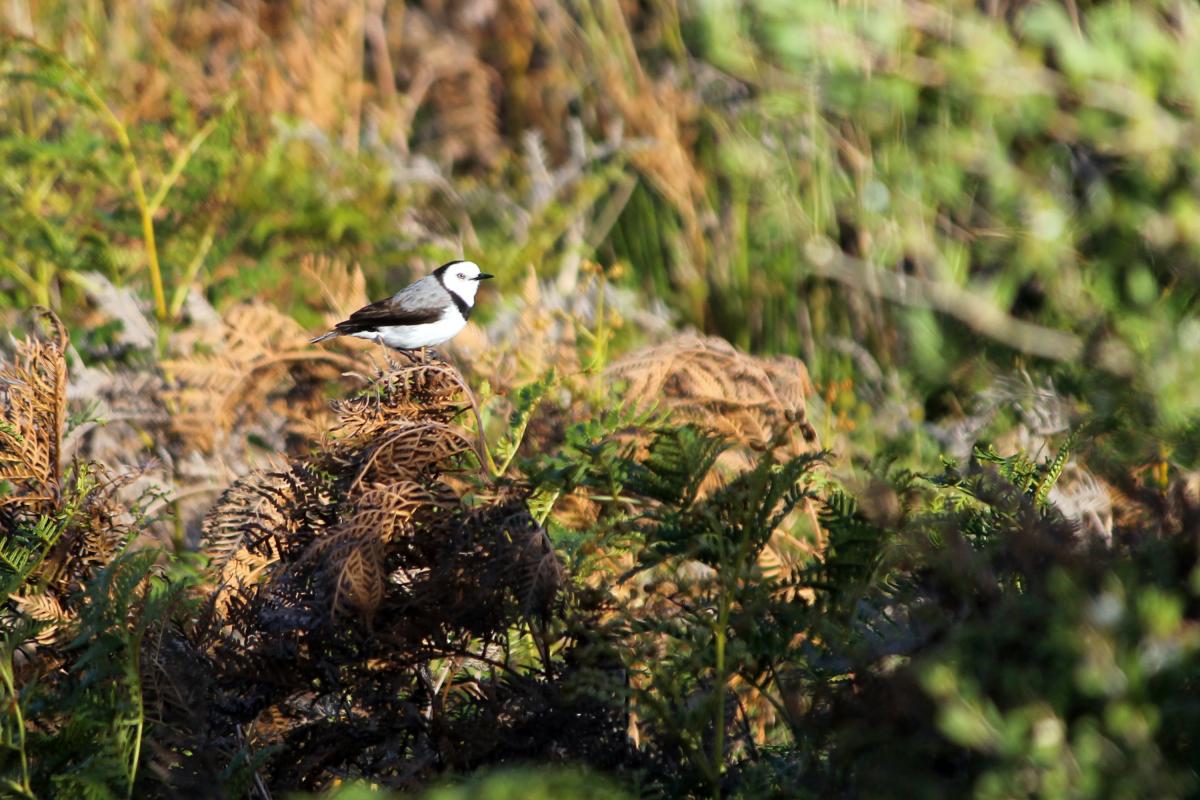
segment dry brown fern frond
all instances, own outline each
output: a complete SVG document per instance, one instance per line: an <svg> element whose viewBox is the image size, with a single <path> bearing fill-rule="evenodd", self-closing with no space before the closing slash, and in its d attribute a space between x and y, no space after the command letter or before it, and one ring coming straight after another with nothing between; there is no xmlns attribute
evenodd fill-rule
<svg viewBox="0 0 1200 800"><path fill-rule="evenodd" d="M327 322L330 326L347 317L355 310L367 304L369 300L366 291L366 280L361 268L355 265L349 269L339 261L331 258L308 256L301 261L301 272L308 283L319 287L322 301L328 310Z"/></svg>
<svg viewBox="0 0 1200 800"><path fill-rule="evenodd" d="M816 432L807 418L806 397L812 389L804 363L794 358L761 358L742 353L721 339L682 335L659 345L639 350L611 364L603 373L603 380L618 387L618 395L634 409L668 411L670 422L690 424L719 435L736 445L725 449L701 483L699 493L703 497L732 478L752 470L765 450L775 448L783 456L799 456L819 449ZM785 580L823 549L822 535L813 504L807 503L781 523L761 556L760 567ZM571 529L585 529L602 507L581 491L558 499L553 510L556 521ZM643 455L650 442L643 432L626 436L636 455ZM628 554L616 553L609 564L617 574L629 568ZM615 590L624 602L636 604L643 601L626 594L632 587L624 586ZM593 564L606 563L593 557Z"/></svg>
<svg viewBox="0 0 1200 800"><path fill-rule="evenodd" d="M668 201L681 217L693 252L700 253L705 249L701 211L708 206L704 190L705 181L692 156L693 148L689 131L700 111L695 95L667 80L654 80L644 70L636 48L626 8L615 2L604 2L595 5L595 22L602 36L584 36L590 42L581 55L592 60L587 73L598 73L602 104L611 104L624 122L627 131L650 142L650 146L632 153L630 157L635 166Z"/></svg>
<svg viewBox="0 0 1200 800"><path fill-rule="evenodd" d="M17 505L30 514L47 513L62 495L60 450L67 417L67 370L65 352L68 342L65 330L55 315L45 312L40 315L49 322L51 337L32 336L17 343L13 357L0 366L0 482L8 483L8 491L0 497L0 506Z"/></svg>
<svg viewBox="0 0 1200 800"><path fill-rule="evenodd" d="M362 460L356 465L357 471L350 487L351 491L359 490L366 485L381 483L401 483L426 477L446 469L450 458L473 449L467 433L443 423L430 422L402 425L379 436L377 441L373 442L365 453L355 453L347 463Z"/></svg>
<svg viewBox="0 0 1200 800"><path fill-rule="evenodd" d="M121 491L140 476L136 470L113 476L102 464L75 460L67 471L64 482L70 484L70 490L64 498L63 507L69 507L70 517L57 546L48 558L48 563L58 561L62 566L55 568L61 579L72 579L80 583L114 558L123 546L133 538L138 529L135 512L121 500Z"/></svg>
<svg viewBox="0 0 1200 800"><path fill-rule="evenodd" d="M213 553L214 582L225 592L244 592L270 605L278 599L248 585L243 571L250 565L254 576L292 585L333 618L356 614L369 620L386 600L385 577L393 574L392 587L404 583L401 573L431 569L418 558L415 567L408 559L435 555L412 546L412 537L433 535L455 542L451 531L430 534L439 521L463 519L462 501L442 478L463 468L461 455L472 449L472 438L453 421L468 406L461 376L446 365L407 364L377 374L368 387L356 397L335 403L336 421L324 439L322 450L311 458L293 462L286 471L253 475L231 488L206 521L203 548ZM268 559L266 566L238 554L246 550Z"/></svg>
<svg viewBox="0 0 1200 800"><path fill-rule="evenodd" d="M384 549L401 537L413 533L415 516L456 500L453 495L412 480L399 480L391 483L383 482L364 487L354 508L337 528L325 536L314 540L305 558L318 560L333 588L333 614L343 616L360 615L370 623L383 598L386 578Z"/></svg>
<svg viewBox="0 0 1200 800"><path fill-rule="evenodd" d="M404 117L411 124L418 108L428 101L433 107L437 128L427 137L437 144L439 160L451 164L468 160L489 168L495 165L503 148L499 134L498 75L479 55L476 48L458 32L438 23L421 9L411 9L403 17L402 46L399 50L400 76L408 85L404 98Z"/></svg>
<svg viewBox="0 0 1200 800"><path fill-rule="evenodd" d="M67 334L58 319L49 311L39 313L47 325L16 345L13 354L0 365L0 539L5 551L3 575L11 593L0 601L0 618L5 626L20 618L43 624L40 633L23 648L19 670L51 671L66 658L65 644L74 636L78 615L70 601L133 540L144 525L141 510L120 500L121 491L140 476L136 470L115 476L101 464L74 458L62 465L62 440L67 422Z"/></svg>
<svg viewBox="0 0 1200 800"><path fill-rule="evenodd" d="M378 371L371 379L370 389L354 397L336 401L332 405L336 418L328 432L327 439L345 448L373 439L380 433L393 427L401 420L410 422L423 421L447 423L468 407L464 395L465 385L454 369L447 364L429 363L412 363L386 372Z"/></svg>
<svg viewBox="0 0 1200 800"><path fill-rule="evenodd" d="M200 3L170 15L152 15L150 43L155 48L156 63L167 66L171 90L184 92L194 108L211 107L231 91L238 91L247 107L258 109L266 118L278 115L307 119L331 134L341 131L347 144L358 137L359 118L366 88L362 76L362 43L363 3L346 0L330 0L305 6L305 12L285 4L249 5L232 3ZM153 108L165 107L160 100Z"/></svg>
<svg viewBox="0 0 1200 800"><path fill-rule="evenodd" d="M708 429L752 450L763 451L779 436L789 437L789 453L797 455L817 449L817 433L808 420L805 399L812 389L806 368L799 359L780 357L764 359L744 354L722 339L685 336L634 353L612 364L605 372L608 378L626 382L625 396L637 406L657 402L675 418Z"/></svg>
<svg viewBox="0 0 1200 800"><path fill-rule="evenodd" d="M216 331L201 331L202 340L176 342L181 355L163 362L163 368L173 379L173 385L164 392L176 434L199 449L211 451L224 435L280 397L276 387L288 384L306 389L298 395L294 392L273 405L290 427L307 428L309 418L325 408L319 387L343 370L358 368L360 363L343 355L310 347L307 333L291 318L264 304L250 303L232 308Z"/></svg>
<svg viewBox="0 0 1200 800"><path fill-rule="evenodd" d="M62 464L62 442L66 427L68 382L66 361L67 333L58 318L46 310L38 314L48 327L46 336L36 334L16 344L14 355L0 365L0 483L5 489L0 496L0 528L6 531L21 523L30 524L41 518L52 518L64 526L53 550L46 555L46 564L57 564L52 573L64 582L95 565L105 564L131 532L131 513L117 498L119 491L137 477L136 471L113 477L102 465L73 459L64 471Z"/></svg>
<svg viewBox="0 0 1200 800"><path fill-rule="evenodd" d="M11 599L19 613L34 621L46 625L37 634L36 641L39 646L49 646L66 644L68 637L68 627L74 619L74 614L68 610L54 593L42 592L37 594L23 595L14 595Z"/></svg>
<svg viewBox="0 0 1200 800"><path fill-rule="evenodd" d="M227 489L203 522L200 548L209 558L208 572L215 586L211 600L216 619L222 619L230 613L230 603L254 592L259 579L287 553L297 553L335 524L337 510L332 498L329 477L301 463L293 463L283 470L260 470L240 479Z"/></svg>
<svg viewBox="0 0 1200 800"><path fill-rule="evenodd" d="M445 514L428 524L433 535L417 544L435 555L425 579L413 590L413 605L443 608L449 612L447 616L481 635L501 629L520 617L541 617L548 612L563 582L563 571L544 528L535 522L520 495L501 493L486 504L466 511L461 518ZM515 609L507 607L507 601L515 602Z"/></svg>
<svg viewBox="0 0 1200 800"><path fill-rule="evenodd" d="M10 595L0 608L0 618L7 620L20 616L43 625L31 646L23 649L28 659L22 666L44 673L57 667L68 657L67 646L78 633L78 606L72 603L87 583L112 562L134 539L138 531L135 514L118 499L122 488L137 477L134 473L112 478L102 465L74 460L64 473L62 498L52 509L31 514L28 508L14 507L17 513L0 520L0 528L16 538L18 530L28 531L46 519L54 519L55 535L52 545L32 570L17 594Z"/></svg>

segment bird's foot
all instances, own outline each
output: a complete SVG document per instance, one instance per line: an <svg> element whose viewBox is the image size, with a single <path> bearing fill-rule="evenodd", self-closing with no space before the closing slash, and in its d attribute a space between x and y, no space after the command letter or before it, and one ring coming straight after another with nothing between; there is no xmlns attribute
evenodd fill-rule
<svg viewBox="0 0 1200 800"><path fill-rule="evenodd" d="M398 349L394 351L398 356L403 357L409 366L420 366L428 363L428 356L426 352L426 348L418 348L413 350L405 349Z"/></svg>
<svg viewBox="0 0 1200 800"><path fill-rule="evenodd" d="M402 355L408 361L410 365L419 366L426 366L438 363L449 363L447 358L440 352L430 347L422 347L411 350L397 350L396 352Z"/></svg>

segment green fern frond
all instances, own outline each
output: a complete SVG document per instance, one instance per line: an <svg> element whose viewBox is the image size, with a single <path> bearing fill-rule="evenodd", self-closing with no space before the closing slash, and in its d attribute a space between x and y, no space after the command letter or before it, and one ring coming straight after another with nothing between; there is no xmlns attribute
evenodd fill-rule
<svg viewBox="0 0 1200 800"><path fill-rule="evenodd" d="M974 452L975 459L980 462L994 464L1003 478L1013 484L1023 493L1029 493L1038 479L1039 470L1037 464L1029 459L1022 451L1010 456L1004 456L997 452L994 446L990 445L986 448L976 448Z"/></svg>
<svg viewBox="0 0 1200 800"><path fill-rule="evenodd" d="M536 381L518 388L513 401L513 406L506 431L495 447L494 456L498 475L504 474L515 456L523 439L530 420L542 401L558 383L556 372L552 367Z"/></svg>
<svg viewBox="0 0 1200 800"><path fill-rule="evenodd" d="M855 600L867 591L877 577L884 560L884 552L890 540L889 534L871 523L859 512L856 501L848 494L836 489L824 501L824 507L820 514L821 522L827 533L828 540L823 560L812 565L808 571L807 580L810 586L821 589L835 607L845 612L852 611Z"/></svg>
<svg viewBox="0 0 1200 800"><path fill-rule="evenodd" d="M724 439L689 425L661 430L651 444L646 458L641 463L631 464L627 487L633 492L661 502L686 507L693 504L700 487L717 460L729 445Z"/></svg>
<svg viewBox="0 0 1200 800"><path fill-rule="evenodd" d="M1071 430L1059 450L1054 459L1048 466L1044 474L1038 483L1035 495L1035 501L1038 506L1044 506L1047 502L1049 494L1058 480L1068 460L1082 430L1078 427Z"/></svg>
<svg viewBox="0 0 1200 800"><path fill-rule="evenodd" d="M0 597L7 597L18 591L21 586L27 583L61 535L65 527L63 520L42 515L32 524L17 524L10 533L0 544Z"/></svg>

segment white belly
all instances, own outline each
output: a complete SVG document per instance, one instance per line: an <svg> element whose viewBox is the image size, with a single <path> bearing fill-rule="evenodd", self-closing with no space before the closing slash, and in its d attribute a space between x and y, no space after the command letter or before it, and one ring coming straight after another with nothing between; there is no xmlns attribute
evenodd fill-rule
<svg viewBox="0 0 1200 800"><path fill-rule="evenodd" d="M374 341L380 341L387 346L397 349L408 350L439 345L454 337L466 326L466 320L455 311L451 311L435 322L418 325L381 327L375 330L355 333L354 336Z"/></svg>

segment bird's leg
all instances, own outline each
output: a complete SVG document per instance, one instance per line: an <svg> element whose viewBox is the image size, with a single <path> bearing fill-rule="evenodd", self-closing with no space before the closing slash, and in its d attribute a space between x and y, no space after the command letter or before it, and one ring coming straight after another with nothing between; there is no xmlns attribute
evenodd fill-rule
<svg viewBox="0 0 1200 800"><path fill-rule="evenodd" d="M424 348L418 348L416 349L398 349L396 352L404 358L408 366L417 366L422 365L425 361Z"/></svg>
<svg viewBox="0 0 1200 800"><path fill-rule="evenodd" d="M392 371L398 366L391 356L388 347L384 342L382 336L377 336L374 340L380 347L380 351L383 361L383 365L380 371Z"/></svg>

